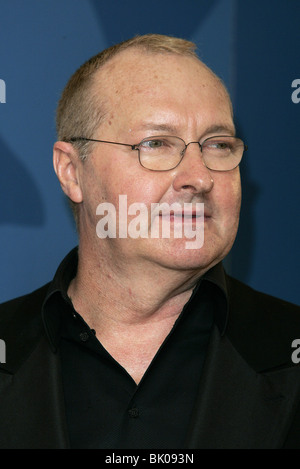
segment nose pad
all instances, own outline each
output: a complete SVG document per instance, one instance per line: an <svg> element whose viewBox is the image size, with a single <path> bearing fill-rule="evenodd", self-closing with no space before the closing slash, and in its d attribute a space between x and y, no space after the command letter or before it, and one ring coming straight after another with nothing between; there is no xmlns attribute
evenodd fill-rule
<svg viewBox="0 0 300 469"><path fill-rule="evenodd" d="M211 176L211 172L207 167L203 159L201 145L198 141L188 143L185 148L181 153L181 154L186 156L182 160L180 165L177 168L175 178L173 181L173 186L176 191L188 190L192 193L203 193L210 192L214 186L214 182ZM199 154L185 155L187 147L192 143L197 143L199 150Z"/></svg>
<svg viewBox="0 0 300 469"><path fill-rule="evenodd" d="M186 144L184 151L182 153L182 159L183 157L184 156L189 145L193 144L197 144L199 149L199 156L202 163L205 168L208 169L205 163L202 152L202 146L200 142L196 141L193 141Z"/></svg>
<svg viewBox="0 0 300 469"><path fill-rule="evenodd" d="M188 142L190 143L186 144L184 151L184 153L185 153L189 145L193 144L197 144L199 148L199 150L201 154L202 157L202 147L200 142L196 141L191 141L193 142Z"/></svg>
<svg viewBox="0 0 300 469"><path fill-rule="evenodd" d="M180 163L181 163L185 155L187 149L190 144L194 143L198 144L200 151L201 155L202 153L202 148L200 142L196 141L194 142L190 142L186 144L185 145L180 152ZM204 166L206 166L205 164ZM204 164L204 161L203 162Z"/></svg>

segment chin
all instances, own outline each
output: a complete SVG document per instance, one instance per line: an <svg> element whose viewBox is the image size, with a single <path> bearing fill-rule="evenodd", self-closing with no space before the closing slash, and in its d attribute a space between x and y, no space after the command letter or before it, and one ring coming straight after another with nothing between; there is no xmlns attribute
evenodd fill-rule
<svg viewBox="0 0 300 469"><path fill-rule="evenodd" d="M173 243L158 243L161 245L153 248L150 252L151 258L161 265L167 268L177 270L203 270L203 273L208 270L222 260L226 255L229 250L218 249L214 246L208 246L204 244L202 247L194 249L187 249L183 239L179 244L178 240L173 240Z"/></svg>

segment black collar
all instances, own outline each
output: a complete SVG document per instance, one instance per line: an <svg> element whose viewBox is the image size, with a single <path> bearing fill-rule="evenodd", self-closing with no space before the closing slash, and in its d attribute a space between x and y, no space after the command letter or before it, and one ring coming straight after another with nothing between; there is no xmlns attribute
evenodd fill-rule
<svg viewBox="0 0 300 469"><path fill-rule="evenodd" d="M45 329L49 340L53 350L57 350L60 333L60 322L61 314L65 314L67 308L72 315L78 315L73 306L67 294L68 287L72 279L76 276L78 261L78 249L76 246L63 260L57 270L52 282L50 284L42 309L42 316ZM227 291L225 273L221 262L207 272L204 275L198 282L189 301L197 295L199 295L199 301L201 301L200 285L204 282L207 284L206 288L212 289L212 296L215 303L215 320L222 336L226 328L228 317L228 310Z"/></svg>

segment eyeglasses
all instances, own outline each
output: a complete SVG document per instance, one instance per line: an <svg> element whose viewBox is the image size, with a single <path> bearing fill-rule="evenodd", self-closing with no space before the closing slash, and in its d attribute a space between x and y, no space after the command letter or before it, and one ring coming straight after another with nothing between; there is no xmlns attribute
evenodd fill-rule
<svg viewBox="0 0 300 469"><path fill-rule="evenodd" d="M184 140L179 137L173 136L154 136L143 139L140 143L133 145L123 143L92 139L81 137L74 137L68 140L69 142L84 141L88 141L128 146L133 150L138 151L139 162L145 168L154 171L167 171L176 168L182 160L189 145L193 143L198 144L202 154L204 164L209 169L215 171L229 171L234 169L240 164L243 154L248 148L242 140L236 137L228 136L215 136L205 139L202 143L198 142L190 142L186 144Z"/></svg>

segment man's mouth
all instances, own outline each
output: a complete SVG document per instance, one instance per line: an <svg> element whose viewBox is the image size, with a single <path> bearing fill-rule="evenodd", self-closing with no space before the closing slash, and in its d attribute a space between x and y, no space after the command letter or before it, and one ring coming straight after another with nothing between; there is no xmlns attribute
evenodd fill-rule
<svg viewBox="0 0 300 469"><path fill-rule="evenodd" d="M173 212L159 213L160 218L164 218L172 220L194 220L202 218L207 219L211 218L211 215L208 213L202 213L196 211L194 212L178 212L180 213Z"/></svg>

